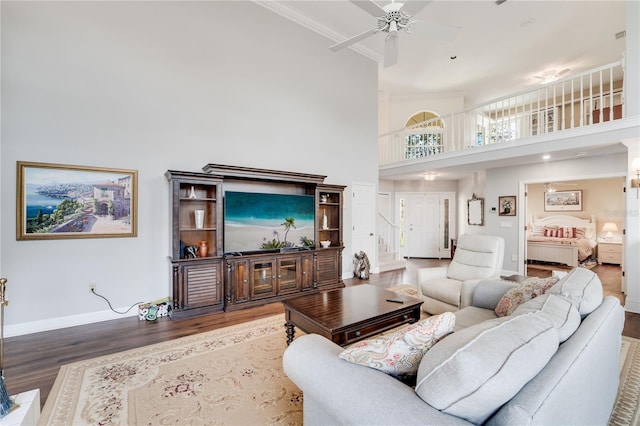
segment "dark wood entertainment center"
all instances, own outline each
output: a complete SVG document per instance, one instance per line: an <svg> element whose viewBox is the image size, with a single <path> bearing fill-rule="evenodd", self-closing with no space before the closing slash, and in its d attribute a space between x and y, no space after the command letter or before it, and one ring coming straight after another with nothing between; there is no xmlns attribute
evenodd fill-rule
<svg viewBox="0 0 640 426"><path fill-rule="evenodd" d="M293 296L344 287L342 279L343 223L343 194L345 186L323 183L327 176L213 164L203 166L203 172L167 171L165 175L170 186L171 250L170 256L173 290L173 307L170 316L177 319L218 312L237 310L282 300ZM309 247L296 247L250 252L224 252L224 192L238 188L259 192L281 192L313 196L315 207L315 228L313 245ZM187 257L186 247L196 248L202 241L209 248L206 256ZM196 225L195 210L204 210L204 222ZM323 248L319 241L330 241L329 247Z"/></svg>

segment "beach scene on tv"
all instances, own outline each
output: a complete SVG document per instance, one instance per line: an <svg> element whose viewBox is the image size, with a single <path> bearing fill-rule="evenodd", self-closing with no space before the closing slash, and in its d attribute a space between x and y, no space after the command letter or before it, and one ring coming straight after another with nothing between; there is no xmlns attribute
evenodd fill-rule
<svg viewBox="0 0 640 426"><path fill-rule="evenodd" d="M310 195L275 194L226 191L224 202L225 206L224 231L224 252L236 252L313 246L315 215L314 197Z"/></svg>

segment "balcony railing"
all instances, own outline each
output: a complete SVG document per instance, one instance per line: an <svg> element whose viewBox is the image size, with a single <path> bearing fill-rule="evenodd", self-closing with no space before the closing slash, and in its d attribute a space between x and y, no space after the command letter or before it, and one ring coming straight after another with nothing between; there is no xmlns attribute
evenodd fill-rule
<svg viewBox="0 0 640 426"><path fill-rule="evenodd" d="M477 147L554 133L623 118L623 63L619 61L592 70L556 81L459 112L425 121L397 131L379 136L379 166L436 156L450 152L460 151Z"/></svg>

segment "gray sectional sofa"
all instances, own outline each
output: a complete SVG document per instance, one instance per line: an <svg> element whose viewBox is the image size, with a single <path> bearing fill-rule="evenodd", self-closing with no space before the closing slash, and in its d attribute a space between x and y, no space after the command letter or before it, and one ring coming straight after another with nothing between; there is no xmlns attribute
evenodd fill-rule
<svg viewBox="0 0 640 426"><path fill-rule="evenodd" d="M283 364L285 373L304 393L304 425L402 425L409 424L432 425L605 425L609 418L618 390L621 336L625 313L616 297L604 297L598 276L586 269L576 267L542 295L522 304L509 316L497 318L493 309L503 295L513 284L502 281L480 283L475 290L472 305L456 312L456 331L438 342L425 354L418 367L416 386L410 386L395 378L375 369L351 363L338 358L343 349L319 335L305 335L296 339L284 353Z"/></svg>

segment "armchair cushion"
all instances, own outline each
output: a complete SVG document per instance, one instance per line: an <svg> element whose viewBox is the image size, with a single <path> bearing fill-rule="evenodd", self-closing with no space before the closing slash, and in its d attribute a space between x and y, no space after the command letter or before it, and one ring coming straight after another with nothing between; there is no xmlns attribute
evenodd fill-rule
<svg viewBox="0 0 640 426"><path fill-rule="evenodd" d="M424 301L422 309L431 314L438 314L449 311L454 311L471 304L474 288L481 279L497 279L501 271L504 254L504 239L496 236L480 235L461 235L458 240L458 244L454 257L447 268L423 268L418 271L418 285L420 294Z"/></svg>
<svg viewBox="0 0 640 426"><path fill-rule="evenodd" d="M461 293L462 281L448 278L438 278L420 283L421 289L421 293L430 297L454 306L459 306Z"/></svg>

